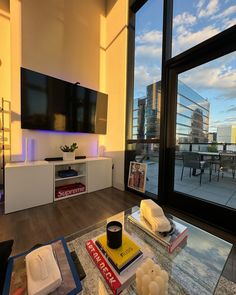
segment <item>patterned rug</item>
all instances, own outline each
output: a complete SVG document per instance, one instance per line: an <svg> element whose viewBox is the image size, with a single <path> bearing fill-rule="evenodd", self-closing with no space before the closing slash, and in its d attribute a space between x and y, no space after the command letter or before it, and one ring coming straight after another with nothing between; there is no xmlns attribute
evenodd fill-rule
<svg viewBox="0 0 236 295"><path fill-rule="evenodd" d="M82 295L94 294L98 294L98 289L104 289L99 294L112 294L108 287L99 274L98 270L91 260L85 248L85 243L90 239L97 235L102 233L99 229L92 232L86 234L67 243L71 251L76 251L77 254L83 266L87 276L87 278L93 278L89 280L85 279L82 283L83 287ZM193 293L186 291L186 288L182 288L176 281L170 280L169 284L169 288L168 295L183 295L200 294L198 295L207 294L212 294L212 292L206 292L202 290L199 285L196 291L196 288ZM228 280L222 276L215 291L215 295L236 295L236 284ZM132 284L129 288L122 292L123 295L132 295L136 294L135 288L135 284Z"/></svg>
<svg viewBox="0 0 236 295"><path fill-rule="evenodd" d="M236 295L236 284L233 282L228 280L222 276L220 279L219 283L216 290L215 295Z"/></svg>

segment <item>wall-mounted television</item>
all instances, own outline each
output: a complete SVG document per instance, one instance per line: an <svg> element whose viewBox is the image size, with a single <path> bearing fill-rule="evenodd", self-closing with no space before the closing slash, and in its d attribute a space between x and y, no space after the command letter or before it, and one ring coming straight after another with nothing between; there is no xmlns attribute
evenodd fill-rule
<svg viewBox="0 0 236 295"><path fill-rule="evenodd" d="M21 128L24 129L47 130L73 132L91 133L100 134L106 134L107 118L107 110L108 96L103 93L80 86L80 85L71 83L43 74L27 69L21 67Z"/></svg>

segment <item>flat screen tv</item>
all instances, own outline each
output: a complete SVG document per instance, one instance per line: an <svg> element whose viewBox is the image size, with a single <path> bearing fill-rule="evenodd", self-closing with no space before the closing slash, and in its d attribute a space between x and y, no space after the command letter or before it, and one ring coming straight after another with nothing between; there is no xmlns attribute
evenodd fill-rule
<svg viewBox="0 0 236 295"><path fill-rule="evenodd" d="M107 107L108 97L106 94L93 90L49 76L30 70L21 67L21 128L24 129L49 130L57 131L76 132L102 134L106 134L107 116Z"/></svg>

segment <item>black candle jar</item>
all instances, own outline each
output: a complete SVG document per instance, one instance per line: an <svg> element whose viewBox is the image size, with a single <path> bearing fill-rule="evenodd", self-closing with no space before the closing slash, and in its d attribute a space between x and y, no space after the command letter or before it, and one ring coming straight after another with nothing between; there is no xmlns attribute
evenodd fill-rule
<svg viewBox="0 0 236 295"><path fill-rule="evenodd" d="M107 244L109 248L115 249L119 248L122 244L122 225L120 222L116 221L112 221L108 223L106 228L107 234Z"/></svg>

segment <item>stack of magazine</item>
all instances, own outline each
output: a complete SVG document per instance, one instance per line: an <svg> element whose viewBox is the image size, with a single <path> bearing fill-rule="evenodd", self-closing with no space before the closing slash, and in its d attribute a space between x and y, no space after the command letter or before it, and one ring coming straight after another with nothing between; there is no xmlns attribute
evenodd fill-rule
<svg viewBox="0 0 236 295"><path fill-rule="evenodd" d="M128 234L124 231L122 239L122 246L117 249L112 249L107 246L107 238L105 233L97 238L90 240L86 243L86 248L89 254L95 263L101 273L114 294L118 294L132 282L135 276L136 269L143 260L144 256L145 256L143 252L140 248L132 239Z"/></svg>
<svg viewBox="0 0 236 295"><path fill-rule="evenodd" d="M152 229L151 225L141 216L140 211L140 210L137 211L128 216L129 221L136 225L137 226L148 234L161 244L167 249L169 253L172 253L175 249L181 245L182 246L185 242L186 244L188 233L188 227L172 219L171 221L172 223L173 228L171 232L169 233L164 233L154 232Z"/></svg>

